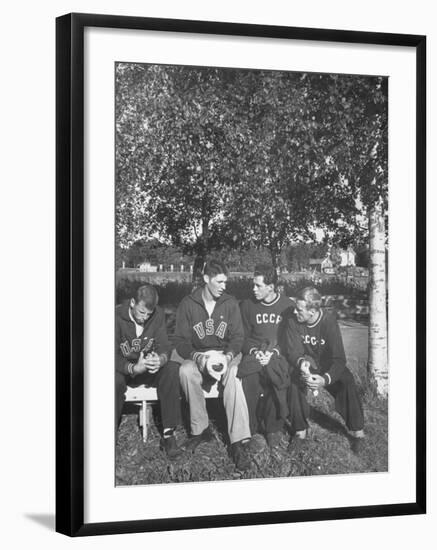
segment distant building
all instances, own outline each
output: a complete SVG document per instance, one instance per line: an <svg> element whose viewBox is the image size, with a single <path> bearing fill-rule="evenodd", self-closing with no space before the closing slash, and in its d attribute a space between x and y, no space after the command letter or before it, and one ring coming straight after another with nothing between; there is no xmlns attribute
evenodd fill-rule
<svg viewBox="0 0 437 550"><path fill-rule="evenodd" d="M145 261L137 265L137 269L142 272L157 272L157 266L153 266L150 262Z"/></svg>
<svg viewBox="0 0 437 550"><path fill-rule="evenodd" d="M309 260L309 264L312 269L318 271L329 274L331 274L335 272L334 264L329 256L323 258L313 258Z"/></svg>
<svg viewBox="0 0 437 550"><path fill-rule="evenodd" d="M355 260L356 256L356 255L352 248L350 247L346 250L341 250L339 254L340 254L341 260L340 267L346 267L355 266L356 264Z"/></svg>

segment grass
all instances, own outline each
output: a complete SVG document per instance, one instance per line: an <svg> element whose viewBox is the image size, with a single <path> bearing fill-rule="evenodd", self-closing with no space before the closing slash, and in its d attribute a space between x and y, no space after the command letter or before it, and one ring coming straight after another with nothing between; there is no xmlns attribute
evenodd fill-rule
<svg viewBox="0 0 437 550"><path fill-rule="evenodd" d="M349 367L355 376L363 401L365 420L366 445L358 457L351 451L350 444L342 419L334 410L333 398L323 390L317 397L309 396L311 408L309 437L304 447L297 451L288 451L288 435L284 434L280 446L272 452L267 446L253 458L251 469L243 473L237 471L229 455L225 419L221 402L217 400L207 400L207 406L215 440L201 445L193 455L184 455L173 462L169 462L159 447L159 412L157 404L153 408L153 415L147 443L142 442L135 405L126 409L120 426L116 452L116 485L137 485L163 483L198 482L202 481L343 474L350 473L383 472L388 470L388 425L387 402L378 398L367 383L366 370L367 344L367 329L357 323L348 323L341 326ZM179 426L176 436L180 443L187 435L186 428Z"/></svg>
<svg viewBox="0 0 437 550"><path fill-rule="evenodd" d="M366 446L358 457L351 451L350 444L342 420L333 410L332 400L325 392L321 392L317 398L311 397L312 405L311 409L309 437L305 446L297 451L288 451L288 436L284 433L280 446L272 451L267 446L253 458L251 469L243 473L237 471L228 454L227 437L222 425L223 419L217 403L208 402L211 424L216 440L203 444L191 455L185 455L170 463L159 447L160 436L157 427L159 420L155 415L146 445L142 441L135 413L124 416L120 428L116 454L116 485L138 485L160 483L189 482L241 479L343 474L387 471L387 408L385 403L375 400L371 401L365 400L364 404L366 424ZM178 428L177 438L180 443L187 435L184 428Z"/></svg>

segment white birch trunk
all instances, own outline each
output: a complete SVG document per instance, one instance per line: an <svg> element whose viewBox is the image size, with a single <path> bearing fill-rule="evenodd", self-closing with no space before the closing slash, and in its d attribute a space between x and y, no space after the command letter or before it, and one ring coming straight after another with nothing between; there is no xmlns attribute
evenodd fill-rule
<svg viewBox="0 0 437 550"><path fill-rule="evenodd" d="M388 393L388 369L387 336L386 288L385 234L385 224L382 200L370 210L369 219L370 255L369 278L369 301L370 311L369 334L368 373L379 395L386 397Z"/></svg>

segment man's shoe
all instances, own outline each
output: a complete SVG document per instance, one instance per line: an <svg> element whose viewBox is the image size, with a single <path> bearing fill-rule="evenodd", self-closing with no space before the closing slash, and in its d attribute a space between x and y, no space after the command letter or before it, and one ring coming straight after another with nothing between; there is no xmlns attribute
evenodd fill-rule
<svg viewBox="0 0 437 550"><path fill-rule="evenodd" d="M305 437L299 437L295 436L291 438L291 439L288 446L288 451L294 453L296 453L300 451L305 447L307 442L307 438Z"/></svg>
<svg viewBox="0 0 437 550"><path fill-rule="evenodd" d="M174 459L181 455L183 451L177 444L176 439L174 435L166 438L161 438L161 448L167 455L170 460Z"/></svg>
<svg viewBox="0 0 437 550"><path fill-rule="evenodd" d="M182 449L186 451L194 453L197 447L202 443L211 441L215 438L209 426L200 434L191 437L183 444Z"/></svg>
<svg viewBox="0 0 437 550"><path fill-rule="evenodd" d="M231 444L231 456L234 463L237 469L237 470L244 471L250 469L251 462L247 453L245 449L245 445L240 441L235 443Z"/></svg>
<svg viewBox="0 0 437 550"><path fill-rule="evenodd" d="M271 449L277 448L279 447L282 440L282 433L281 431L277 431L275 432L269 432L266 434L266 438L268 445Z"/></svg>
<svg viewBox="0 0 437 550"><path fill-rule="evenodd" d="M351 449L354 454L359 455L360 455L363 450L365 442L365 438L363 437L351 437L350 440Z"/></svg>
<svg viewBox="0 0 437 550"><path fill-rule="evenodd" d="M248 440L242 442L245 450L252 454L256 454L260 452L264 449L266 445L266 441L262 435L258 433L254 435Z"/></svg>

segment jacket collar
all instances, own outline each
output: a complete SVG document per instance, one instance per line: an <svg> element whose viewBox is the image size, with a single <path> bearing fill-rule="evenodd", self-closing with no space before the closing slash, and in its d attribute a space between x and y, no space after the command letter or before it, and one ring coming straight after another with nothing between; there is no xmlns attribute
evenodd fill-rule
<svg viewBox="0 0 437 550"><path fill-rule="evenodd" d="M321 308L319 311L319 315L315 322L311 324L307 324L308 329L309 328L312 328L316 326L321 321L323 316L323 312Z"/></svg>
<svg viewBox="0 0 437 550"><path fill-rule="evenodd" d="M192 300L199 304L203 307L205 307L205 306L202 295L203 290L203 286L196 289L189 295ZM224 292L216 302L216 305L219 305L230 299L231 299L231 295L225 293Z"/></svg>
<svg viewBox="0 0 437 550"><path fill-rule="evenodd" d="M134 323L134 322L131 317L130 312L130 299L124 303L120 306L120 317L124 320L129 322ZM152 314L145 324L145 326L153 319L159 306L157 306Z"/></svg>

